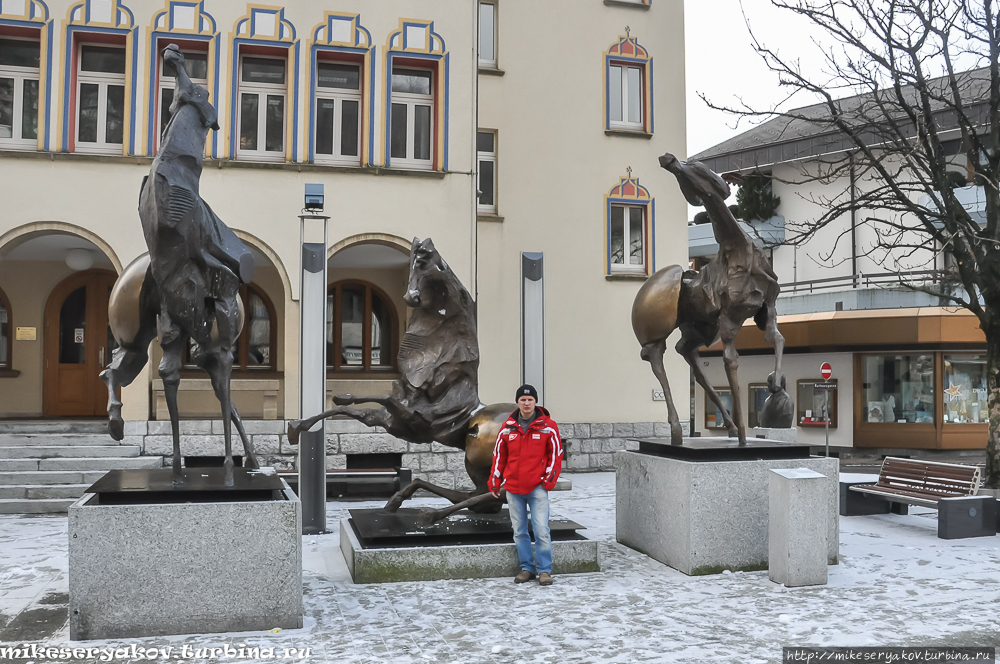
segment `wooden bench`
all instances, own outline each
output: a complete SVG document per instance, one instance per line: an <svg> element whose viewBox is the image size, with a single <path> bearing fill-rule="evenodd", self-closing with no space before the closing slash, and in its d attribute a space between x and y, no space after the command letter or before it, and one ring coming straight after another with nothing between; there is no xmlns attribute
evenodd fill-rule
<svg viewBox="0 0 1000 664"><path fill-rule="evenodd" d="M977 496L981 477L980 467L892 457L885 457L876 483L852 485L849 490L892 503L930 507L939 510L938 527L939 537L946 539L992 535L996 534L996 501L990 496Z"/></svg>

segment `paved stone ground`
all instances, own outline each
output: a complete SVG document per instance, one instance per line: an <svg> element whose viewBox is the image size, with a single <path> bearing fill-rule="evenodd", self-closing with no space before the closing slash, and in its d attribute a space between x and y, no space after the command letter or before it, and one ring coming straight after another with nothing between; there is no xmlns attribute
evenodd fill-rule
<svg viewBox="0 0 1000 664"><path fill-rule="evenodd" d="M66 517L0 517L0 647L28 642L60 647L170 647L173 654L157 661L276 661L286 648L312 648L309 657L291 657L280 661L355 663L495 663L778 662L782 645L914 646L919 645L1000 646L1000 538L951 541L937 540L935 512L841 518L841 564L831 567L828 586L790 589L770 583L765 572L688 577L614 542L614 475L604 473L572 476L574 491L552 494L552 517L570 518L589 526L588 534L601 542L602 573L556 577L555 586L515 585L507 578L357 586L351 583L338 547L339 533L304 538L305 628L277 633L198 635L128 641L67 642ZM276 647L276 658L211 657L196 648ZM130 661L128 652L111 653L109 658L57 659L0 658L0 662ZM377 503L329 503L329 524L334 528L348 508L373 506ZM417 499L416 504L441 504L439 499Z"/></svg>

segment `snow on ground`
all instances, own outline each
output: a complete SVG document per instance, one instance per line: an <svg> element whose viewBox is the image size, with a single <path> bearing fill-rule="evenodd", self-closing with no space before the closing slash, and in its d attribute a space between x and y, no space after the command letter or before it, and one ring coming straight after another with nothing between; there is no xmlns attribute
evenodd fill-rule
<svg viewBox="0 0 1000 664"><path fill-rule="evenodd" d="M271 633L199 635L106 642L70 643L92 647L163 646L198 648L232 646L313 648L307 661L343 663L530 663L737 662L744 664L780 661L781 646L915 646L919 645L1000 646L1000 539L938 540L935 511L912 508L909 516L887 515L841 518L841 564L830 567L828 586L788 589L770 582L765 572L689 577L614 542L614 477L613 473L571 475L573 491L552 494L552 518L569 518L587 526L586 535L601 542L601 573L556 576L554 586L515 585L508 578L369 585L353 585L339 550L339 521L350 508L381 506L377 502L328 503L331 534L303 538L305 628ZM32 616L48 616L48 629L36 637L49 646L68 644L65 613L52 619L52 609L67 603L66 517L0 517L0 639L26 640ZM202 656L185 660L219 662L236 660ZM423 498L413 503L441 505L441 499Z"/></svg>

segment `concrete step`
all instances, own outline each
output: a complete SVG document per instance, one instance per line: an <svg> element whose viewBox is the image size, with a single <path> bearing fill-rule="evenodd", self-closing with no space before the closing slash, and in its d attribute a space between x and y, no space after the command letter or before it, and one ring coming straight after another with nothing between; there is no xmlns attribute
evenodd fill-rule
<svg viewBox="0 0 1000 664"><path fill-rule="evenodd" d="M56 499L0 499L0 514L20 514L67 513L68 507L77 500L74 498L60 498Z"/></svg>
<svg viewBox="0 0 1000 664"><path fill-rule="evenodd" d="M9 447L0 445L0 459L51 458L83 458L106 457L137 457L140 453L140 447L135 445L107 445L103 446L89 445L78 446L74 445L43 446L39 445Z"/></svg>
<svg viewBox="0 0 1000 664"><path fill-rule="evenodd" d="M103 446L119 444L106 433L32 433L0 433L0 446L58 446L65 445L88 446Z"/></svg>
<svg viewBox="0 0 1000 664"><path fill-rule="evenodd" d="M50 484L48 485L18 485L0 486L0 500L9 499L26 499L30 500L53 499L75 499L81 497L90 484Z"/></svg>
<svg viewBox="0 0 1000 664"><path fill-rule="evenodd" d="M73 471L39 471L18 471L0 472L0 487L11 485L42 485L81 484L89 486L98 480L106 474L107 470Z"/></svg>
<svg viewBox="0 0 1000 664"><path fill-rule="evenodd" d="M156 456L146 457L108 457L86 458L14 459L0 459L0 473L7 471L69 471L156 468L162 467L162 457Z"/></svg>
<svg viewBox="0 0 1000 664"><path fill-rule="evenodd" d="M23 434L28 433L90 433L94 434L107 433L107 419L94 419L92 420L8 420L0 421L0 434L7 433Z"/></svg>

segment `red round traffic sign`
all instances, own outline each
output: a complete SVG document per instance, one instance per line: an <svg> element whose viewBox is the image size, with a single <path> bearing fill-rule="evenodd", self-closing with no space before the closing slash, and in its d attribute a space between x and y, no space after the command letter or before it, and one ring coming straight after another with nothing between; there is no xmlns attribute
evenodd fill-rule
<svg viewBox="0 0 1000 664"><path fill-rule="evenodd" d="M821 366L821 375L824 380L829 380L832 376L832 367L829 362L824 362Z"/></svg>

